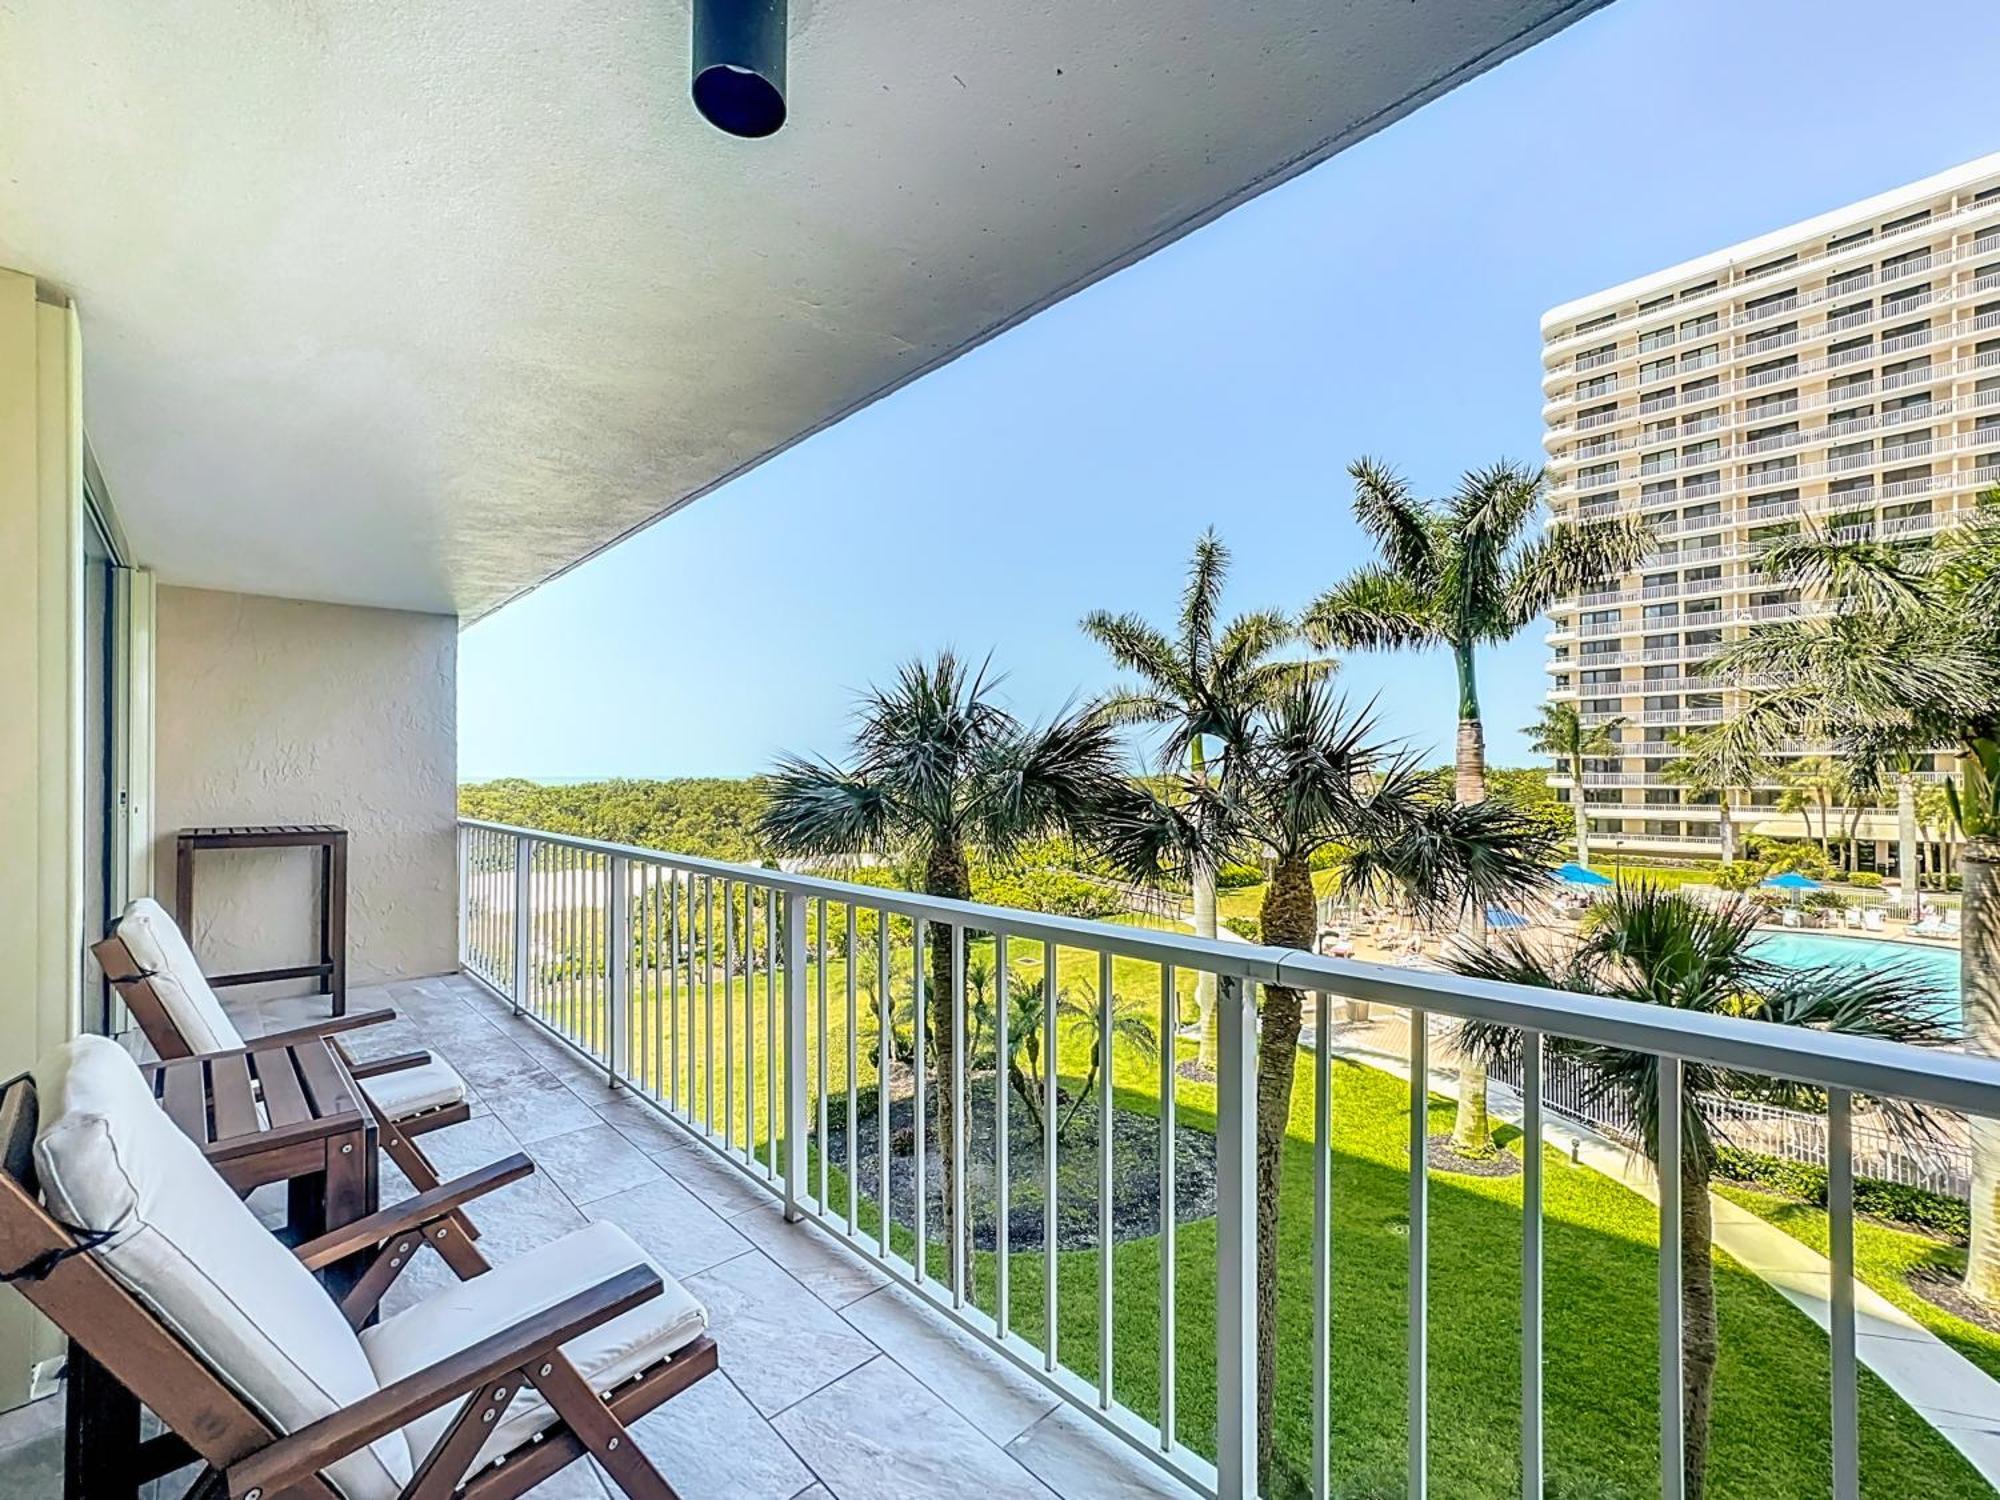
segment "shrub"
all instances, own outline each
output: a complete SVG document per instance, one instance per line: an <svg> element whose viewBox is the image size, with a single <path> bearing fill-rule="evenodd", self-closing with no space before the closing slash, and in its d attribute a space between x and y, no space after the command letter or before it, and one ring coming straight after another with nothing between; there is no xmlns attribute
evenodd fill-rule
<svg viewBox="0 0 2000 1500"><path fill-rule="evenodd" d="M1262 943L1261 924L1256 917L1241 915L1223 918L1223 926L1251 943Z"/></svg>
<svg viewBox="0 0 2000 1500"><path fill-rule="evenodd" d="M1809 892L1804 895L1801 905L1807 910L1836 911L1844 910L1850 905L1849 898L1837 891L1828 889Z"/></svg>
<svg viewBox="0 0 2000 1500"><path fill-rule="evenodd" d="M973 900L983 903L1086 919L1114 916L1126 911L1126 897L1115 887L1066 870L975 866L972 873Z"/></svg>
<svg viewBox="0 0 2000 1500"><path fill-rule="evenodd" d="M1727 892L1742 892L1755 888L1764 877L1766 869L1760 862L1740 860L1729 866L1716 868L1712 882L1720 889Z"/></svg>
<svg viewBox="0 0 2000 1500"><path fill-rule="evenodd" d="M1856 871L1848 877L1847 883L1858 889L1880 889L1884 883L1884 878L1880 873L1871 871Z"/></svg>
<svg viewBox="0 0 2000 1500"><path fill-rule="evenodd" d="M1970 1221L1968 1204L1954 1197L1879 1179L1856 1177L1854 1185L1855 1210L1870 1217L1962 1244L1968 1239ZM1827 1198L1827 1173L1824 1167L1777 1158L1724 1145L1717 1146L1716 1171L1721 1176L1823 1208Z"/></svg>
<svg viewBox="0 0 2000 1500"><path fill-rule="evenodd" d="M1216 873L1215 882L1217 890L1235 890L1263 884L1265 877L1263 869L1255 864L1237 862L1222 866Z"/></svg>

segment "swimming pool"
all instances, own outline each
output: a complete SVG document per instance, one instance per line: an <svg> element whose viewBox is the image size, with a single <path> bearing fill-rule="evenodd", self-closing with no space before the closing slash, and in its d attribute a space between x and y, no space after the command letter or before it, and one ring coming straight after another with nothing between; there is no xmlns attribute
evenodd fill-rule
<svg viewBox="0 0 2000 1500"><path fill-rule="evenodd" d="M1845 937L1795 931L1776 931L1757 938L1756 945L1759 955L1790 969L1827 965L1843 967L1878 967L1892 965L1907 969L1935 986L1947 1003L1953 1020L1960 1014L1960 956L1958 950L1876 938Z"/></svg>

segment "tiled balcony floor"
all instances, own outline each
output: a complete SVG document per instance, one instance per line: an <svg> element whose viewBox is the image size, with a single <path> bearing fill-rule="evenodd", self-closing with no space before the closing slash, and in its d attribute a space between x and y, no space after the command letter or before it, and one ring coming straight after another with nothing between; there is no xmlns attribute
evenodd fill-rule
<svg viewBox="0 0 2000 1500"><path fill-rule="evenodd" d="M786 1225L772 1199L534 1026L469 981L450 976L353 993L352 1008L395 1007L400 1019L351 1038L357 1055L428 1047L454 1063L475 1095L472 1120L422 1138L425 1149L447 1177L521 1149L537 1161L537 1174L481 1201L473 1211L487 1255L500 1261L592 1219L615 1220L708 1306L722 1369L638 1424L634 1434L685 1500L924 1500L963 1495L989 1500L1072 1500L1189 1495L1018 1373L812 1227ZM43 1408L0 1417L0 1494L16 1500L59 1497L60 1422ZM576 1465L533 1492L544 1500L603 1500L612 1492L591 1469ZM324 1001L273 1001L237 1013L245 1032L325 1014ZM385 1305L393 1311L450 1277L440 1261L428 1256L410 1269ZM410 1188L384 1163L384 1202Z"/></svg>

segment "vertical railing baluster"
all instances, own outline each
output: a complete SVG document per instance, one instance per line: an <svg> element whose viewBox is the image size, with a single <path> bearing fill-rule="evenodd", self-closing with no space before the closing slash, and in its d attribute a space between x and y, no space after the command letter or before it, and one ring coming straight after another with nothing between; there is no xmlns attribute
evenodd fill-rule
<svg viewBox="0 0 2000 1500"><path fill-rule="evenodd" d="M998 1335L1004 1342L1010 1331L1010 1213L1009 1068L1012 1046L1009 1030L1011 995L1007 933L999 932L995 939L995 1046L996 1052L994 1151L994 1178L996 1254L995 1319Z"/></svg>
<svg viewBox="0 0 2000 1500"><path fill-rule="evenodd" d="M1112 1140L1114 1131L1113 1038L1114 999L1112 954L1107 949L1100 953L1099 969L1098 1056L1099 1083L1098 1176L1099 1206L1099 1339L1099 1408L1109 1411L1113 1403L1113 1293L1115 1281L1114 1220L1112 1197Z"/></svg>
<svg viewBox="0 0 2000 1500"><path fill-rule="evenodd" d="M625 856L612 856L608 861L606 884L606 970L609 983L606 1005L606 1064L608 1085L615 1089L630 1072L632 944L629 929L631 895L629 862Z"/></svg>
<svg viewBox="0 0 2000 1500"><path fill-rule="evenodd" d="M1327 1500L1330 1490L1331 1403L1330 1398L1331 1289L1331 1042L1329 993L1323 990L1313 992L1314 1044L1313 1224L1311 1258L1313 1286L1311 1398L1312 1406L1312 1493L1315 1500Z"/></svg>
<svg viewBox="0 0 2000 1500"><path fill-rule="evenodd" d="M890 1254L892 1217L889 1145L891 1130L890 1103L890 1077L893 1058L893 1010L890 911L878 908L877 954L878 1038L877 1123L878 1161L879 1249L885 1259Z"/></svg>
<svg viewBox="0 0 2000 1500"><path fill-rule="evenodd" d="M756 902L758 885L745 881L744 886L744 945L747 957L745 961L742 1012L742 1029L744 1056L742 1079L744 1125L739 1147L741 1158L746 1164L754 1164L757 1116L756 1063L757 1056L755 1014L756 983L758 967L757 954Z"/></svg>
<svg viewBox="0 0 2000 1500"><path fill-rule="evenodd" d="M1522 1032L1523 1163L1522 1318L1522 1493L1525 1500L1540 1500L1544 1493L1543 1334L1543 1161L1542 1135L1544 1038L1538 1031Z"/></svg>
<svg viewBox="0 0 2000 1500"><path fill-rule="evenodd" d="M1830 1274L1830 1320L1833 1500L1858 1500L1860 1485L1858 1453L1858 1401L1854 1267L1854 1181L1852 1147L1852 1094L1845 1089L1827 1090L1827 1202Z"/></svg>
<svg viewBox="0 0 2000 1500"><path fill-rule="evenodd" d="M948 1205L946 1216L950 1244L948 1257L953 1307L963 1307L968 1267L966 1261L965 1191L967 1134L966 1083L966 955L967 929L956 922L948 929L950 942L952 1039L951 1065L946 1104L950 1120L950 1168L945 1186Z"/></svg>
<svg viewBox="0 0 2000 1500"><path fill-rule="evenodd" d="M826 1212L829 1201L828 1137L829 1042L827 956L826 932L828 917L828 902L822 896L817 903L817 927L814 935L815 987L817 1002L817 1044L814 1070L816 1085L814 1118L816 1127L817 1166L816 1170L817 1200L822 1213Z"/></svg>
<svg viewBox="0 0 2000 1500"><path fill-rule="evenodd" d="M926 989L924 973L926 922L920 917L912 919L913 943L913 1070L914 1104L913 1155L915 1191L913 1213L915 1240L913 1260L914 1278L919 1284L925 1279L928 1253L927 1232L927 1163L926 1140L929 1121L928 1104L925 1009Z"/></svg>
<svg viewBox="0 0 2000 1500"><path fill-rule="evenodd" d="M780 900L779 890L773 888L767 892L765 915L767 962L765 990L766 1008L766 1114L767 1118L766 1171L768 1177L775 1178L779 1173L778 1150L779 1127L778 1114L778 1078L780 1042L777 1001L778 942L777 912Z"/></svg>
<svg viewBox="0 0 2000 1500"><path fill-rule="evenodd" d="M1410 1049L1408 1205L1409 1233L1409 1281L1407 1343L1407 1437L1408 1493L1412 1500L1423 1500L1427 1494L1428 1396L1428 1098L1429 1049L1428 1012L1412 1007L1409 1011Z"/></svg>
<svg viewBox="0 0 2000 1500"><path fill-rule="evenodd" d="M513 963L511 1003L516 1015L531 1002L533 921L532 916L534 839L519 836L515 841Z"/></svg>
<svg viewBox="0 0 2000 1500"><path fill-rule="evenodd" d="M685 1115L691 1125L696 1121L699 1096L696 1083L697 1063L699 1054L697 1045L698 983L695 963L698 939L697 900L698 879L691 871L684 878L683 903L683 938L685 950L685 986L686 1020L683 1042L686 1064L686 1094ZM705 883L706 877L699 877L700 883ZM701 1129L707 1129L703 1120Z"/></svg>
<svg viewBox="0 0 2000 1500"><path fill-rule="evenodd" d="M1683 1072L1680 1059L1661 1057L1658 1062L1658 1145L1659 1249L1658 1265L1661 1494L1664 1500L1683 1500L1685 1456L1684 1440L1685 1420L1683 1376L1682 1238Z"/></svg>
<svg viewBox="0 0 2000 1500"><path fill-rule="evenodd" d="M1177 1126L1176 1087L1178 1072L1179 1005L1176 972L1172 964L1161 964L1160 1124L1158 1178L1160 1241L1160 1445L1163 1452L1172 1452L1176 1441L1177 1350L1176 1263L1177 1224L1175 1139Z"/></svg>
<svg viewBox="0 0 2000 1500"><path fill-rule="evenodd" d="M851 1238L857 1231L859 1189L857 1166L858 1115L857 1100L858 1078L857 917L855 905L850 899L845 905L845 924L846 1072L846 1227Z"/></svg>
<svg viewBox="0 0 2000 1500"><path fill-rule="evenodd" d="M803 1217L807 1175L805 1151L807 1101L805 1093L807 896L787 891L784 900L783 936L785 960L784 1030L785 1034L783 1091L786 1143L784 1175L785 1217L791 1223Z"/></svg>
<svg viewBox="0 0 2000 1500"><path fill-rule="evenodd" d="M1257 1199L1255 1123L1256 1069L1256 1009L1247 980L1241 975L1219 974L1214 1002L1218 1020L1216 1189L1217 1195L1217 1493L1224 1500L1253 1500L1257 1493L1257 1384L1256 1233Z"/></svg>
<svg viewBox="0 0 2000 1500"><path fill-rule="evenodd" d="M712 1137L715 1132L715 1099L714 894L712 877L703 876L703 928L701 957L704 1013L703 1026L703 1131Z"/></svg>
<svg viewBox="0 0 2000 1500"><path fill-rule="evenodd" d="M1044 1211L1043 1276L1044 1283L1045 1369L1052 1372L1058 1367L1057 1164L1057 1131L1059 1104L1058 1069L1058 1036L1056 999L1058 950L1054 942L1044 942L1042 1038L1044 1099L1042 1127Z"/></svg>
<svg viewBox="0 0 2000 1500"><path fill-rule="evenodd" d="M691 1105L691 1096L684 1099L681 1076L682 1043L680 966L681 896L682 879L679 870L668 868L663 872L665 879L667 953L666 957L668 1078L671 1108L684 1118Z"/></svg>
<svg viewBox="0 0 2000 1500"><path fill-rule="evenodd" d="M736 882L725 878L723 885L724 956L722 969L723 1063L722 1075L723 1093L723 1139L725 1152L733 1149L735 1137L734 999L735 989L735 898Z"/></svg>

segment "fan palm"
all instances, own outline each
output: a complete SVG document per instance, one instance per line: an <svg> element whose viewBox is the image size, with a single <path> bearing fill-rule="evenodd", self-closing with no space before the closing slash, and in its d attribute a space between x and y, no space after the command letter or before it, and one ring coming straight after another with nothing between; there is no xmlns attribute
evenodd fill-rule
<svg viewBox="0 0 2000 1500"><path fill-rule="evenodd" d="M1828 608L1807 616L1759 626L1716 657L1711 669L1746 693L1737 732L1766 745L1796 739L1826 746L1843 762L1857 789L1879 788L1883 773L1949 746L1971 783L1982 742L2000 741L2000 611L1992 606L2000 578L2000 489L1995 489L1932 545L1888 545L1809 532L1780 543L1766 555L1765 569ZM2000 823L1960 815L1977 798L1965 798L1951 811L1964 842L1961 989L1966 1042L1976 1050L2000 1056ZM2000 1123L1973 1121L1974 1177L1966 1290L1989 1304L2000 1305Z"/></svg>
<svg viewBox="0 0 2000 1500"><path fill-rule="evenodd" d="M1201 854L1253 842L1269 850L1274 861L1259 913L1264 943L1309 951L1317 934L1317 909L1311 868L1315 855L1337 851L1337 878L1349 891L1374 891L1391 884L1420 912L1434 913L1517 896L1546 881L1550 831L1499 803L1454 804L1431 795L1429 778L1412 759L1392 757L1376 739L1369 713L1351 711L1320 681L1294 677L1256 711L1226 777L1203 780L1184 772L1153 786L1131 785L1120 803L1107 809L1099 842L1106 856L1139 878L1158 878ZM1267 985L1263 991L1256 1082L1258 1399L1260 1465L1269 1473L1277 1330L1276 1307L1280 1156L1288 1126L1305 995L1290 987Z"/></svg>
<svg viewBox="0 0 2000 1500"><path fill-rule="evenodd" d="M1465 473L1454 496L1439 501L1419 501L1402 478L1380 462L1365 457L1352 465L1355 517L1381 556L1317 598L1306 610L1301 623L1308 639L1321 648L1391 649L1444 647L1452 653L1459 692L1454 784L1459 803L1476 803L1485 797L1485 757L1476 668L1477 647L1505 643L1560 598L1630 568L1646 548L1648 534L1636 517L1586 523L1559 521L1532 535L1543 501L1543 473L1506 461ZM1491 1151L1484 1078L1475 1059L1467 1059L1460 1080L1460 1113L1453 1132L1456 1149L1474 1156Z"/></svg>
<svg viewBox="0 0 2000 1500"><path fill-rule="evenodd" d="M1726 723L1684 732L1676 739L1682 754L1666 767L1664 775L1696 797L1716 797L1722 866L1733 866L1736 854L1735 798L1770 773L1767 759L1756 743L1737 733Z"/></svg>
<svg viewBox="0 0 2000 1500"><path fill-rule="evenodd" d="M1113 722L1163 727L1163 761L1205 782L1227 772L1227 759L1242 746L1253 713L1296 673L1324 675L1334 669L1333 661L1273 660L1274 654L1294 637L1293 625L1282 612L1267 610L1241 614L1218 628L1221 595L1229 564L1228 550L1212 529L1197 539L1172 632L1162 631L1136 615L1093 610L1080 625L1136 681L1113 690L1099 705ZM1210 940L1218 936L1215 866L1200 859L1190 869L1195 933ZM1203 973L1195 986L1201 1035L1198 1065L1213 1069L1215 976Z"/></svg>
<svg viewBox="0 0 2000 1500"><path fill-rule="evenodd" d="M868 691L859 708L850 765L787 756L766 780L766 802L759 826L766 846L778 854L824 857L874 851L910 859L927 894L959 900L970 899L969 852L1002 859L1033 839L1074 835L1094 825L1096 810L1124 787L1115 729L1094 710L1067 713L1042 726L1027 725L995 701L996 682L983 666L973 670L949 651L902 667L893 685ZM952 943L940 940L928 945L931 969L926 1017L940 1159L948 1181L953 1170L952 1063L960 1042L953 1021ZM953 1225L950 1194L946 1194L945 1240L969 1227ZM973 1259L968 1241L964 1261L969 1278Z"/></svg>
<svg viewBox="0 0 2000 1500"><path fill-rule="evenodd" d="M1584 932L1557 951L1511 934L1455 953L1448 965L1465 976L1658 1005L1700 1014L1737 1016L1777 1024L1922 1044L1947 1041L1938 993L1918 971L1905 967L1784 969L1756 956L1758 911L1745 900L1712 907L1678 892L1640 883L1623 885L1599 905ZM1704 1490L1712 1385L1719 1344L1713 1277L1710 1184L1717 1142L1703 1103L1750 1082L1718 1067L1688 1063L1683 1067L1681 1194L1685 1496L1699 1500ZM1585 1105L1612 1102L1636 1121L1643 1151L1657 1165L1659 1158L1659 1057L1549 1037L1548 1050L1579 1065ZM1461 1044L1497 1063L1518 1055L1520 1031L1492 1023L1469 1023ZM1918 1125L1906 1106L1884 1100L1881 1108L1892 1124ZM1817 1108L1817 1092L1801 1087L1794 1104ZM1754 1079L1762 1099L1783 1085Z"/></svg>
<svg viewBox="0 0 2000 1500"><path fill-rule="evenodd" d="M1555 702L1542 705L1537 723L1527 728L1530 751L1556 759L1570 775L1576 857L1580 864L1589 864L1588 817L1583 788L1583 760L1615 753L1618 731L1625 721L1621 717L1587 726L1575 702Z"/></svg>

